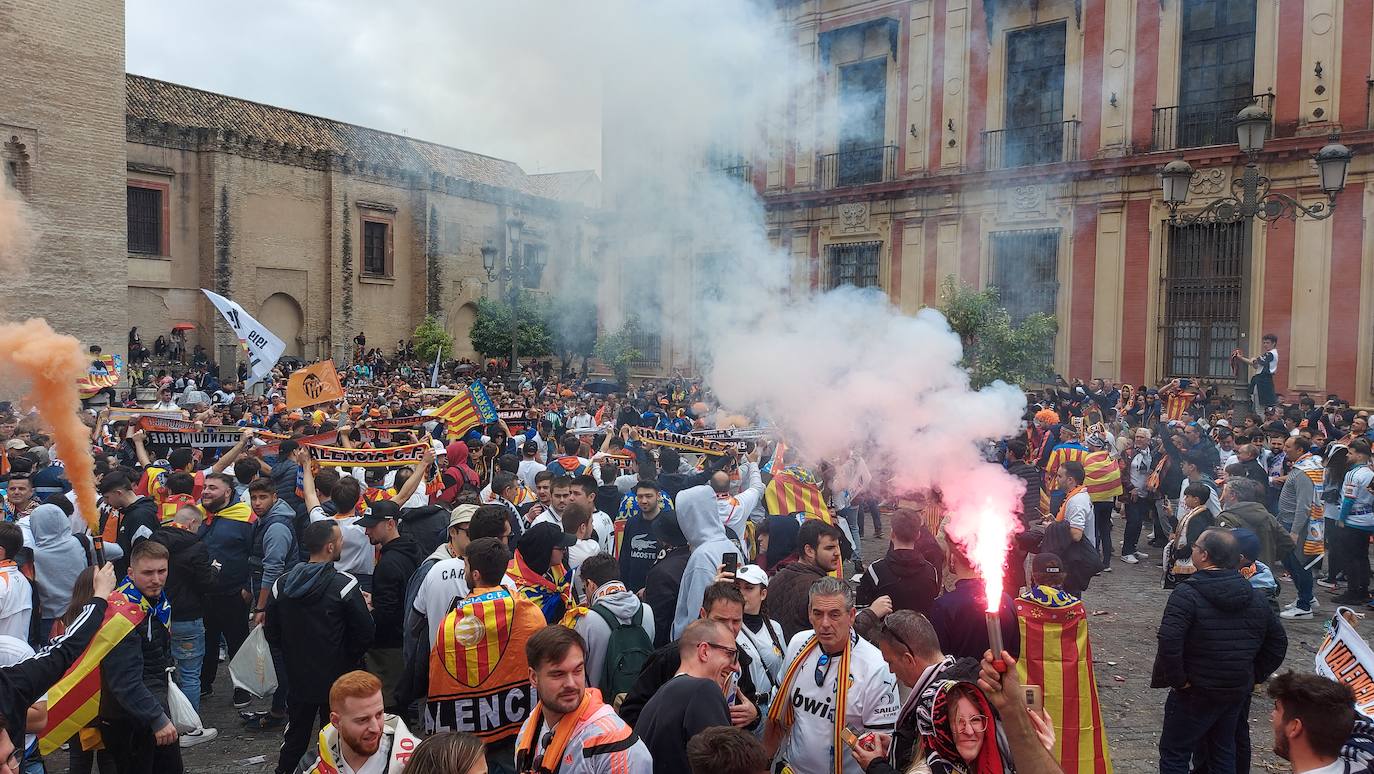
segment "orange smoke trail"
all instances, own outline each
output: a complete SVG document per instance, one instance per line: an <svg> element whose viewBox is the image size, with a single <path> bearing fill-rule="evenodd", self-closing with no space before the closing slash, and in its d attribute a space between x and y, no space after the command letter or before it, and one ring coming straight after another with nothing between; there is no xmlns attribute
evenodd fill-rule
<svg viewBox="0 0 1374 774"><path fill-rule="evenodd" d="M40 415L49 427L56 442L57 454L64 465L66 475L76 492L80 512L90 522L93 532L98 529L98 511L88 428L82 422L77 413L80 403L75 381L87 372L88 363L76 338L53 331L44 319L34 318L18 324L0 324L0 363L11 363L32 381L30 398L38 408Z"/></svg>

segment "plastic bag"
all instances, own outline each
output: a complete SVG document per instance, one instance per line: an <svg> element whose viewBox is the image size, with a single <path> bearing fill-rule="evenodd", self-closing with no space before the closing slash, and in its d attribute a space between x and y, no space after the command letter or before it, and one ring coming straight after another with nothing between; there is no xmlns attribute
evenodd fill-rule
<svg viewBox="0 0 1374 774"><path fill-rule="evenodd" d="M170 719L177 730L178 734L187 734L203 727L200 717L188 699L176 683L169 671L168 680L168 705Z"/></svg>
<svg viewBox="0 0 1374 774"><path fill-rule="evenodd" d="M229 665L230 673L234 687L246 690L259 698L263 698L273 693L279 685L269 647L265 637L264 627L258 626L252 629L243 644L235 654Z"/></svg>

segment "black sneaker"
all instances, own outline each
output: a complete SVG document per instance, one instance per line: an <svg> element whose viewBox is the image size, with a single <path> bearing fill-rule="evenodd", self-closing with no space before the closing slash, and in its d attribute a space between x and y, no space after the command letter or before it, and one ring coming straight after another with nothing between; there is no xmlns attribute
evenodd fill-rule
<svg viewBox="0 0 1374 774"><path fill-rule="evenodd" d="M202 699L214 695L214 690L212 685L208 685L202 684L199 695Z"/></svg>
<svg viewBox="0 0 1374 774"><path fill-rule="evenodd" d="M235 708L241 709L249 706L252 702L253 697L251 693L244 689L236 687L233 692L233 704Z"/></svg>

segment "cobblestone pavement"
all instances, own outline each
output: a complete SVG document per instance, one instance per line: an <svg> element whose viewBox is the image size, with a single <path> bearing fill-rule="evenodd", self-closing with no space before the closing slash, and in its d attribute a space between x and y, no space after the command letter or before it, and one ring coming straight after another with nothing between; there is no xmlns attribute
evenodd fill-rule
<svg viewBox="0 0 1374 774"><path fill-rule="evenodd" d="M1157 771L1157 746L1166 692L1148 688L1155 647L1155 633L1168 592L1160 589L1159 549L1149 548L1152 559L1133 566L1114 561L1113 571L1095 579L1084 597L1090 616L1090 634L1095 660L1094 667L1116 772L1139 774ZM204 699L202 708L207 724L219 728L219 739L183 751L187 771L210 773L273 771L281 732L255 733L245 731L231 702L229 682L225 665L214 695ZM1319 589L1318 597L1323 603L1322 614L1310 620L1284 622L1290 639L1285 667L1302 671L1312 671L1314 655L1332 606L1324 602L1330 596ZM1272 754L1267 698L1257 696L1249 717L1255 754L1253 771L1288 771ZM879 557L887 545L871 538L864 543L866 556ZM65 771L65 754L59 752L49 771ZM1363 619L1358 627L1366 637L1374 637L1374 625ZM1283 602L1293 601L1292 585L1285 584ZM265 709L266 701L255 701L254 709Z"/></svg>

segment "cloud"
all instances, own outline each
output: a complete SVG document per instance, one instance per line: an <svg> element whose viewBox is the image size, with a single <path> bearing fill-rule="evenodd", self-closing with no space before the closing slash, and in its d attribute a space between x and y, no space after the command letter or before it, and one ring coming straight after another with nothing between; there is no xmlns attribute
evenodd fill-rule
<svg viewBox="0 0 1374 774"><path fill-rule="evenodd" d="M127 68L130 72L440 143L516 161L529 172L600 168L601 82L606 59L597 47L615 4L584 8L583 4L509 0L478 2L425 3L408 0L381 4L356 0L249 0L235 4L171 3L155 0L128 0L126 11Z"/></svg>

